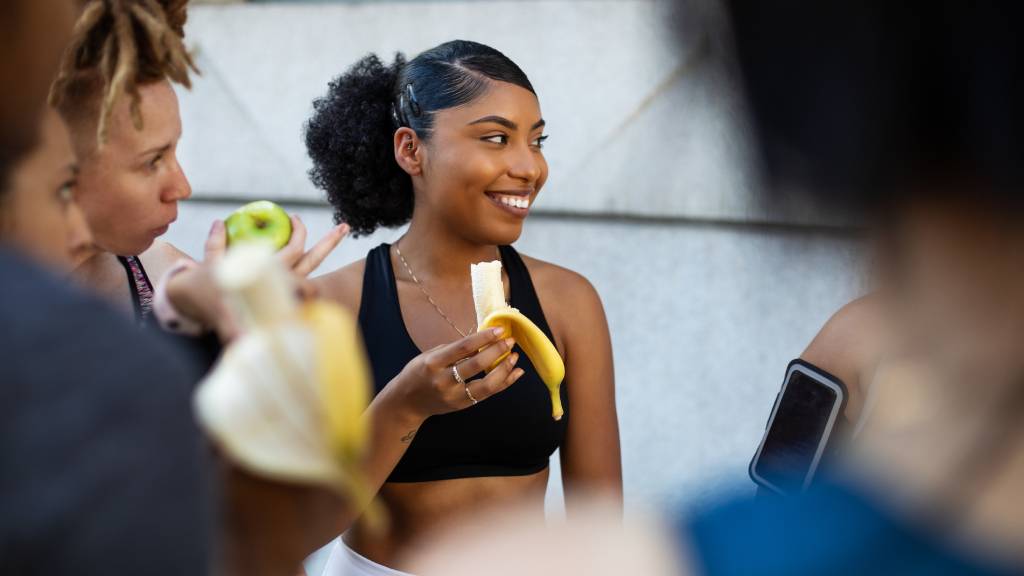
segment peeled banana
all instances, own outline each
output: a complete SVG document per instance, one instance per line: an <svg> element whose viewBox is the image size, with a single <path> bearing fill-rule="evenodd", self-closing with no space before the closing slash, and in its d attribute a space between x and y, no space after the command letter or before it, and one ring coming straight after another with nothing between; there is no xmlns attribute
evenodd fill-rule
<svg viewBox="0 0 1024 576"><path fill-rule="evenodd" d="M226 349L218 364L198 388L193 402L201 425L232 461L254 474L283 481L324 486L365 505L369 498L359 472L368 434L363 413L370 399L369 371L354 317L345 308L321 300L301 305L295 297L290 275L283 269L268 246L258 243L233 246L217 269L217 278L244 333Z"/></svg>
<svg viewBox="0 0 1024 576"><path fill-rule="evenodd" d="M471 265L472 290L477 317L478 331L498 327L504 328L526 354L549 390L552 404L552 416L554 420L560 420L564 413L560 396L560 387L565 375L564 363L558 351L542 330L528 318L506 302L501 272L501 262L497 260ZM502 361L507 354L495 363Z"/></svg>

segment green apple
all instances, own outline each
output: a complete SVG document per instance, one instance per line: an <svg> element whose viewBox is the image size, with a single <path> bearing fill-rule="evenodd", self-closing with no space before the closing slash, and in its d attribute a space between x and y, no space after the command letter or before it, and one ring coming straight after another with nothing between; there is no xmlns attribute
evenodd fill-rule
<svg viewBox="0 0 1024 576"><path fill-rule="evenodd" d="M288 213L278 205L270 201L260 200L248 204L233 212L225 221L228 246L238 243L256 241L269 243L276 251L283 247L289 242L292 232L292 224Z"/></svg>

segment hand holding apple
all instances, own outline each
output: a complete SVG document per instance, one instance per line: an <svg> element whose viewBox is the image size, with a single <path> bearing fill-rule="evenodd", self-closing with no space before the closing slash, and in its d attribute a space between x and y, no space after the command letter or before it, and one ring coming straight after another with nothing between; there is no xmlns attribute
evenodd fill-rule
<svg viewBox="0 0 1024 576"><path fill-rule="evenodd" d="M301 219L296 215L289 216L285 210L272 202L263 200L250 203L235 211L219 227L216 222L205 245L206 260L211 262L220 258L233 243L257 241L268 242L273 246L284 266L298 276L304 278L314 271L349 232L348 224L340 224L334 227L310 249L306 251L307 230Z"/></svg>
<svg viewBox="0 0 1024 576"><path fill-rule="evenodd" d="M211 267L223 257L231 241L227 222L218 220L213 223L205 243L203 260L198 268L177 275L173 286L168 285L168 294L174 307L185 316L217 331L224 342L232 339L238 332L221 299L220 291L210 284ZM307 236L306 227L298 216L291 216L275 205L287 221L289 234L284 246L278 248L277 258L294 274L301 297L308 298L314 294L313 285L307 278L335 248L349 231L349 226L342 224L334 227L321 239L307 251L305 247ZM246 242L235 237L234 241Z"/></svg>

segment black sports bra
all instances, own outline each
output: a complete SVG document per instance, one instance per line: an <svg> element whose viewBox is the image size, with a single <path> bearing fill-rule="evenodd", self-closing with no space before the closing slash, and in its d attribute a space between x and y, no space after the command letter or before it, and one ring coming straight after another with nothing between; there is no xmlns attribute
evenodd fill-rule
<svg viewBox="0 0 1024 576"><path fill-rule="evenodd" d="M388 482L419 482L472 477L529 475L546 469L550 456L562 444L570 413L565 382L560 390L566 415L559 421L552 420L549 393L525 353L520 352L519 366L526 373L509 388L467 409L427 418L389 478ZM408 333L401 314L395 277L388 243L369 251L366 262L359 318L378 393L414 358L421 353ZM511 247L503 246L498 249L510 281L510 304L532 320L552 339L552 334L542 311L527 268L518 253Z"/></svg>

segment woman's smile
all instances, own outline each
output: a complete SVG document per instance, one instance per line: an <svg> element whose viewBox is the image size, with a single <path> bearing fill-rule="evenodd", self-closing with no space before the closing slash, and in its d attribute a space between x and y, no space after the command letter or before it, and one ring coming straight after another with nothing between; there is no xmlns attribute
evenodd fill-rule
<svg viewBox="0 0 1024 576"><path fill-rule="evenodd" d="M520 218L524 218L529 214L529 210L532 203L531 197L532 191L496 191L494 192L484 192L494 205L510 214Z"/></svg>

